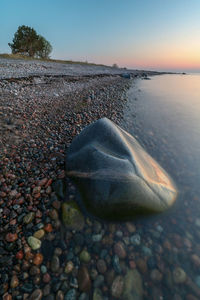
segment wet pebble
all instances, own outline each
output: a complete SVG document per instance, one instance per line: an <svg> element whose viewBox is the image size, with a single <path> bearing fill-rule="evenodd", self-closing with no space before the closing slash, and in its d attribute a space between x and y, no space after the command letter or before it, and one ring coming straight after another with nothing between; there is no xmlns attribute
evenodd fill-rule
<svg viewBox="0 0 200 300"><path fill-rule="evenodd" d="M58 256L54 255L52 258L51 263L51 271L55 273L58 272L58 271L60 267L60 261Z"/></svg>
<svg viewBox="0 0 200 300"><path fill-rule="evenodd" d="M64 295L63 291L59 290L56 294L56 300L64 300Z"/></svg>
<svg viewBox="0 0 200 300"><path fill-rule="evenodd" d="M65 270L66 275L67 274L71 273L74 267L74 265L72 261L71 261L67 262L67 263L64 270Z"/></svg>
<svg viewBox="0 0 200 300"><path fill-rule="evenodd" d="M79 257L81 262L85 263L89 263L91 258L89 253L87 252L89 251L83 250L80 254L80 256Z"/></svg>
<svg viewBox="0 0 200 300"><path fill-rule="evenodd" d="M99 273L103 274L107 271L107 267L106 263L103 259L99 259L97 262L97 269Z"/></svg>
<svg viewBox="0 0 200 300"><path fill-rule="evenodd" d="M38 250L41 246L41 241L33 236L29 236L31 237L28 237L28 242L29 246L33 249L31 250Z"/></svg>
<svg viewBox="0 0 200 300"><path fill-rule="evenodd" d="M64 298L64 300L76 300L76 290L74 289L70 289L66 294Z"/></svg>
<svg viewBox="0 0 200 300"><path fill-rule="evenodd" d="M34 258L33 261L34 264L37 265L41 265L41 264L43 261L43 255L41 253L37 253Z"/></svg>
<svg viewBox="0 0 200 300"><path fill-rule="evenodd" d="M102 234L94 234L96 235L92 235L92 241L95 242L100 242L102 239Z"/></svg>
<svg viewBox="0 0 200 300"><path fill-rule="evenodd" d="M133 233L137 230L136 229L135 225L130 222L127 222L126 225L127 229L129 233Z"/></svg>
<svg viewBox="0 0 200 300"><path fill-rule="evenodd" d="M173 271L173 277L174 281L176 284L180 284L185 282L187 277L185 272L182 268L178 267L176 267Z"/></svg>
<svg viewBox="0 0 200 300"><path fill-rule="evenodd" d="M95 288L93 294L93 300L103 300L103 298L101 290L97 288Z"/></svg>
<svg viewBox="0 0 200 300"><path fill-rule="evenodd" d="M89 292L91 289L91 282L88 270L85 266L81 266L81 267L78 271L78 284L80 291L84 292L89 293Z"/></svg>
<svg viewBox="0 0 200 300"><path fill-rule="evenodd" d="M130 238L130 242L135 246L139 246L141 242L141 238L139 234L134 234L136 235L132 235Z"/></svg>
<svg viewBox="0 0 200 300"><path fill-rule="evenodd" d="M124 285L124 281L122 276L116 276L114 280L111 287L111 295L115 298L120 299L121 296L123 292Z"/></svg>
<svg viewBox="0 0 200 300"><path fill-rule="evenodd" d="M102 286L104 282L104 276L102 275L98 275L94 281L93 286L95 287L93 288L98 288Z"/></svg>
<svg viewBox="0 0 200 300"><path fill-rule="evenodd" d="M116 273L121 274L121 270L122 272L119 259L120 258L116 255L114 255L112 259L112 264L114 269Z"/></svg>
<svg viewBox="0 0 200 300"><path fill-rule="evenodd" d="M24 224L28 224L32 222L35 216L35 213L33 212L28 213L25 217L24 215L23 222Z"/></svg>
<svg viewBox="0 0 200 300"><path fill-rule="evenodd" d="M31 294L29 299L32 300L41 300L43 295L43 294L41 289L37 289Z"/></svg>
<svg viewBox="0 0 200 300"><path fill-rule="evenodd" d="M41 229L37 231L36 231L33 236L38 239L42 239L44 237L45 233L46 232L42 229Z"/></svg>
<svg viewBox="0 0 200 300"><path fill-rule="evenodd" d="M11 243L16 241L18 237L17 233L7 233L5 239L7 242Z"/></svg>
<svg viewBox="0 0 200 300"><path fill-rule="evenodd" d="M11 279L10 286L13 290L14 289L19 285L19 280L17 276L15 275L13 275Z"/></svg>
<svg viewBox="0 0 200 300"><path fill-rule="evenodd" d="M161 272L157 269L153 269L150 274L150 278L155 282L157 282L161 281L163 276Z"/></svg>
<svg viewBox="0 0 200 300"><path fill-rule="evenodd" d="M140 258L136 261L136 263L137 267L142 274L145 274L147 271L148 270L146 261L144 259Z"/></svg>

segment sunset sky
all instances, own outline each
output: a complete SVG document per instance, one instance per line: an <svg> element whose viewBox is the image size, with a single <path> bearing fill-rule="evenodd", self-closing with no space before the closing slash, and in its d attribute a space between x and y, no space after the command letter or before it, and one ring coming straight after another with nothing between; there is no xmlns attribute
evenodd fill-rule
<svg viewBox="0 0 200 300"><path fill-rule="evenodd" d="M111 65L115 63L123 67L143 69L193 71L200 71L200 0L83 0L0 0L0 53L11 53L7 42L11 42L14 34L20 25L25 25L33 27L36 31L50 41L53 47L52 58L93 62Z"/></svg>

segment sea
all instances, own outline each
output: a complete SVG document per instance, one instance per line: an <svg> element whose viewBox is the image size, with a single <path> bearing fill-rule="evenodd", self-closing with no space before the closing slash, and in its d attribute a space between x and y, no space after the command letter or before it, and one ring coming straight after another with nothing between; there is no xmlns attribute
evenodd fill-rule
<svg viewBox="0 0 200 300"><path fill-rule="evenodd" d="M152 77L147 80L136 79L127 93L127 105L124 111L124 116L121 126L135 137L147 152L165 169L175 182L178 190L178 198L174 205L169 211L154 218L147 218L140 220L135 223L140 234L141 244L135 255L136 266L142 278L143 292L141 299L157 299L190 300L200 299L200 74L166 74ZM144 246L151 250L146 252Z"/></svg>

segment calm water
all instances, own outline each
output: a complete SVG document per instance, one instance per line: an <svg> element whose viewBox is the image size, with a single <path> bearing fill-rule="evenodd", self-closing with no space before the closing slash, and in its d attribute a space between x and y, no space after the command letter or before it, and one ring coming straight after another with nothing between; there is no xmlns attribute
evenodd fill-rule
<svg viewBox="0 0 200 300"><path fill-rule="evenodd" d="M152 77L151 80L140 80L133 84L131 88L128 92L128 105L124 113L124 121L121 125L129 132L134 135L143 146L168 172L177 184L179 191L179 196L174 207L166 215L161 215L155 219L143 220L136 224L141 230L141 238L148 240L148 246L152 251L151 261L146 257L140 256L147 262L148 270L146 273L139 267L140 271L143 275L144 293L144 299L146 294L147 299L200 299L200 178L200 74L193 75L167 75ZM155 279L152 273L154 269L158 270L161 274L160 278ZM192 294L195 298L190 298Z"/></svg>
<svg viewBox="0 0 200 300"><path fill-rule="evenodd" d="M200 130L200 74L196 75L167 75L154 77L150 80L145 80L137 82L137 86L134 85L128 92L129 101L128 108L125 113L126 123L128 119L128 130L133 134L137 136L139 140L152 155L153 157L157 159L166 170L172 175L179 186L181 193L182 185L188 185L194 191L198 192L200 180L200 140L199 136Z"/></svg>

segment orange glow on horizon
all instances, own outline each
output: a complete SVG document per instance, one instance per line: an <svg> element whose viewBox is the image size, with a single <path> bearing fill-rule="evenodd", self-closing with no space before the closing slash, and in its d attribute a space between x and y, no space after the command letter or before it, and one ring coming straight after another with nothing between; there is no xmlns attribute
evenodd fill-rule
<svg viewBox="0 0 200 300"><path fill-rule="evenodd" d="M138 68L144 68L149 69L147 68L170 69L200 69L200 42L198 46L192 43L186 46L180 45L175 45L172 47L165 47L164 45L161 47L149 47L149 49L144 49L138 53L133 54L129 52L126 58L122 58L119 62L120 65L129 67ZM133 52L134 53L134 49Z"/></svg>

